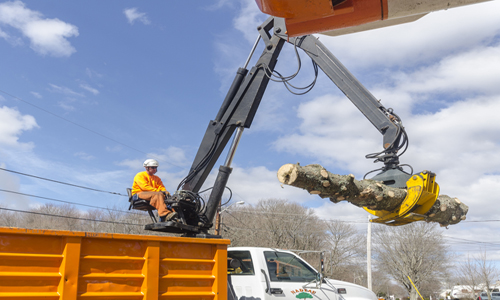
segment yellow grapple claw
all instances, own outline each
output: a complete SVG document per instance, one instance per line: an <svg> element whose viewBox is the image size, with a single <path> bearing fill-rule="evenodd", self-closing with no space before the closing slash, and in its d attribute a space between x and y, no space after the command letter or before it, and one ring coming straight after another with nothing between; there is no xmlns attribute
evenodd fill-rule
<svg viewBox="0 0 500 300"><path fill-rule="evenodd" d="M425 219L425 215L433 206L439 194L439 186L435 181L435 173L424 171L414 175L406 182L407 188L407 195L399 207L392 211L378 210L371 210L365 207L364 209L379 218L370 220L371 222L380 223L391 226L398 226Z"/></svg>

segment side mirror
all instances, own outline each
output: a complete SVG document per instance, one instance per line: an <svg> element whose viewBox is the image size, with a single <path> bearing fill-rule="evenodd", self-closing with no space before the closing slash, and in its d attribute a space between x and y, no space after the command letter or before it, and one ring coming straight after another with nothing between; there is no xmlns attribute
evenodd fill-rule
<svg viewBox="0 0 500 300"><path fill-rule="evenodd" d="M321 273L317 273L316 277L316 281L319 283L322 283L324 278L323 274Z"/></svg>

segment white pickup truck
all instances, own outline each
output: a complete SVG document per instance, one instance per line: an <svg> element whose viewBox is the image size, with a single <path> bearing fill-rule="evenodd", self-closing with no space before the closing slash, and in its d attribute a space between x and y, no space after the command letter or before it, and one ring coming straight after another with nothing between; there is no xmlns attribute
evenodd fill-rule
<svg viewBox="0 0 500 300"><path fill-rule="evenodd" d="M376 294L364 287L344 281L322 278L321 274L305 261L293 252L269 248L249 247L229 247L228 252L228 300L285 300L308 299L335 300L377 300Z"/></svg>

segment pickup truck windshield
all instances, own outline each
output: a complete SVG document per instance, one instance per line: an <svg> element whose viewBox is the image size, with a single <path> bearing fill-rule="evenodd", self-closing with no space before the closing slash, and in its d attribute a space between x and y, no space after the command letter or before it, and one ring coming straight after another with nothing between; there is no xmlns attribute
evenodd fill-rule
<svg viewBox="0 0 500 300"><path fill-rule="evenodd" d="M309 282L315 280L317 272L295 256L291 254L282 252L272 251L265 251L264 253L271 281L278 281L301 282Z"/></svg>

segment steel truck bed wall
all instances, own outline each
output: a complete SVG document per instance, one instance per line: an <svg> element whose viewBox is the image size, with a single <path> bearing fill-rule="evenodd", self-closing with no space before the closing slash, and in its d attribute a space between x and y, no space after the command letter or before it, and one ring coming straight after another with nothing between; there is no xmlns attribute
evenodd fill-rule
<svg viewBox="0 0 500 300"><path fill-rule="evenodd" d="M230 240L170 237L45 230L34 230L14 228L0 228L0 299L66 299L174 299L185 300L198 299L222 300L227 298L227 246Z"/></svg>

